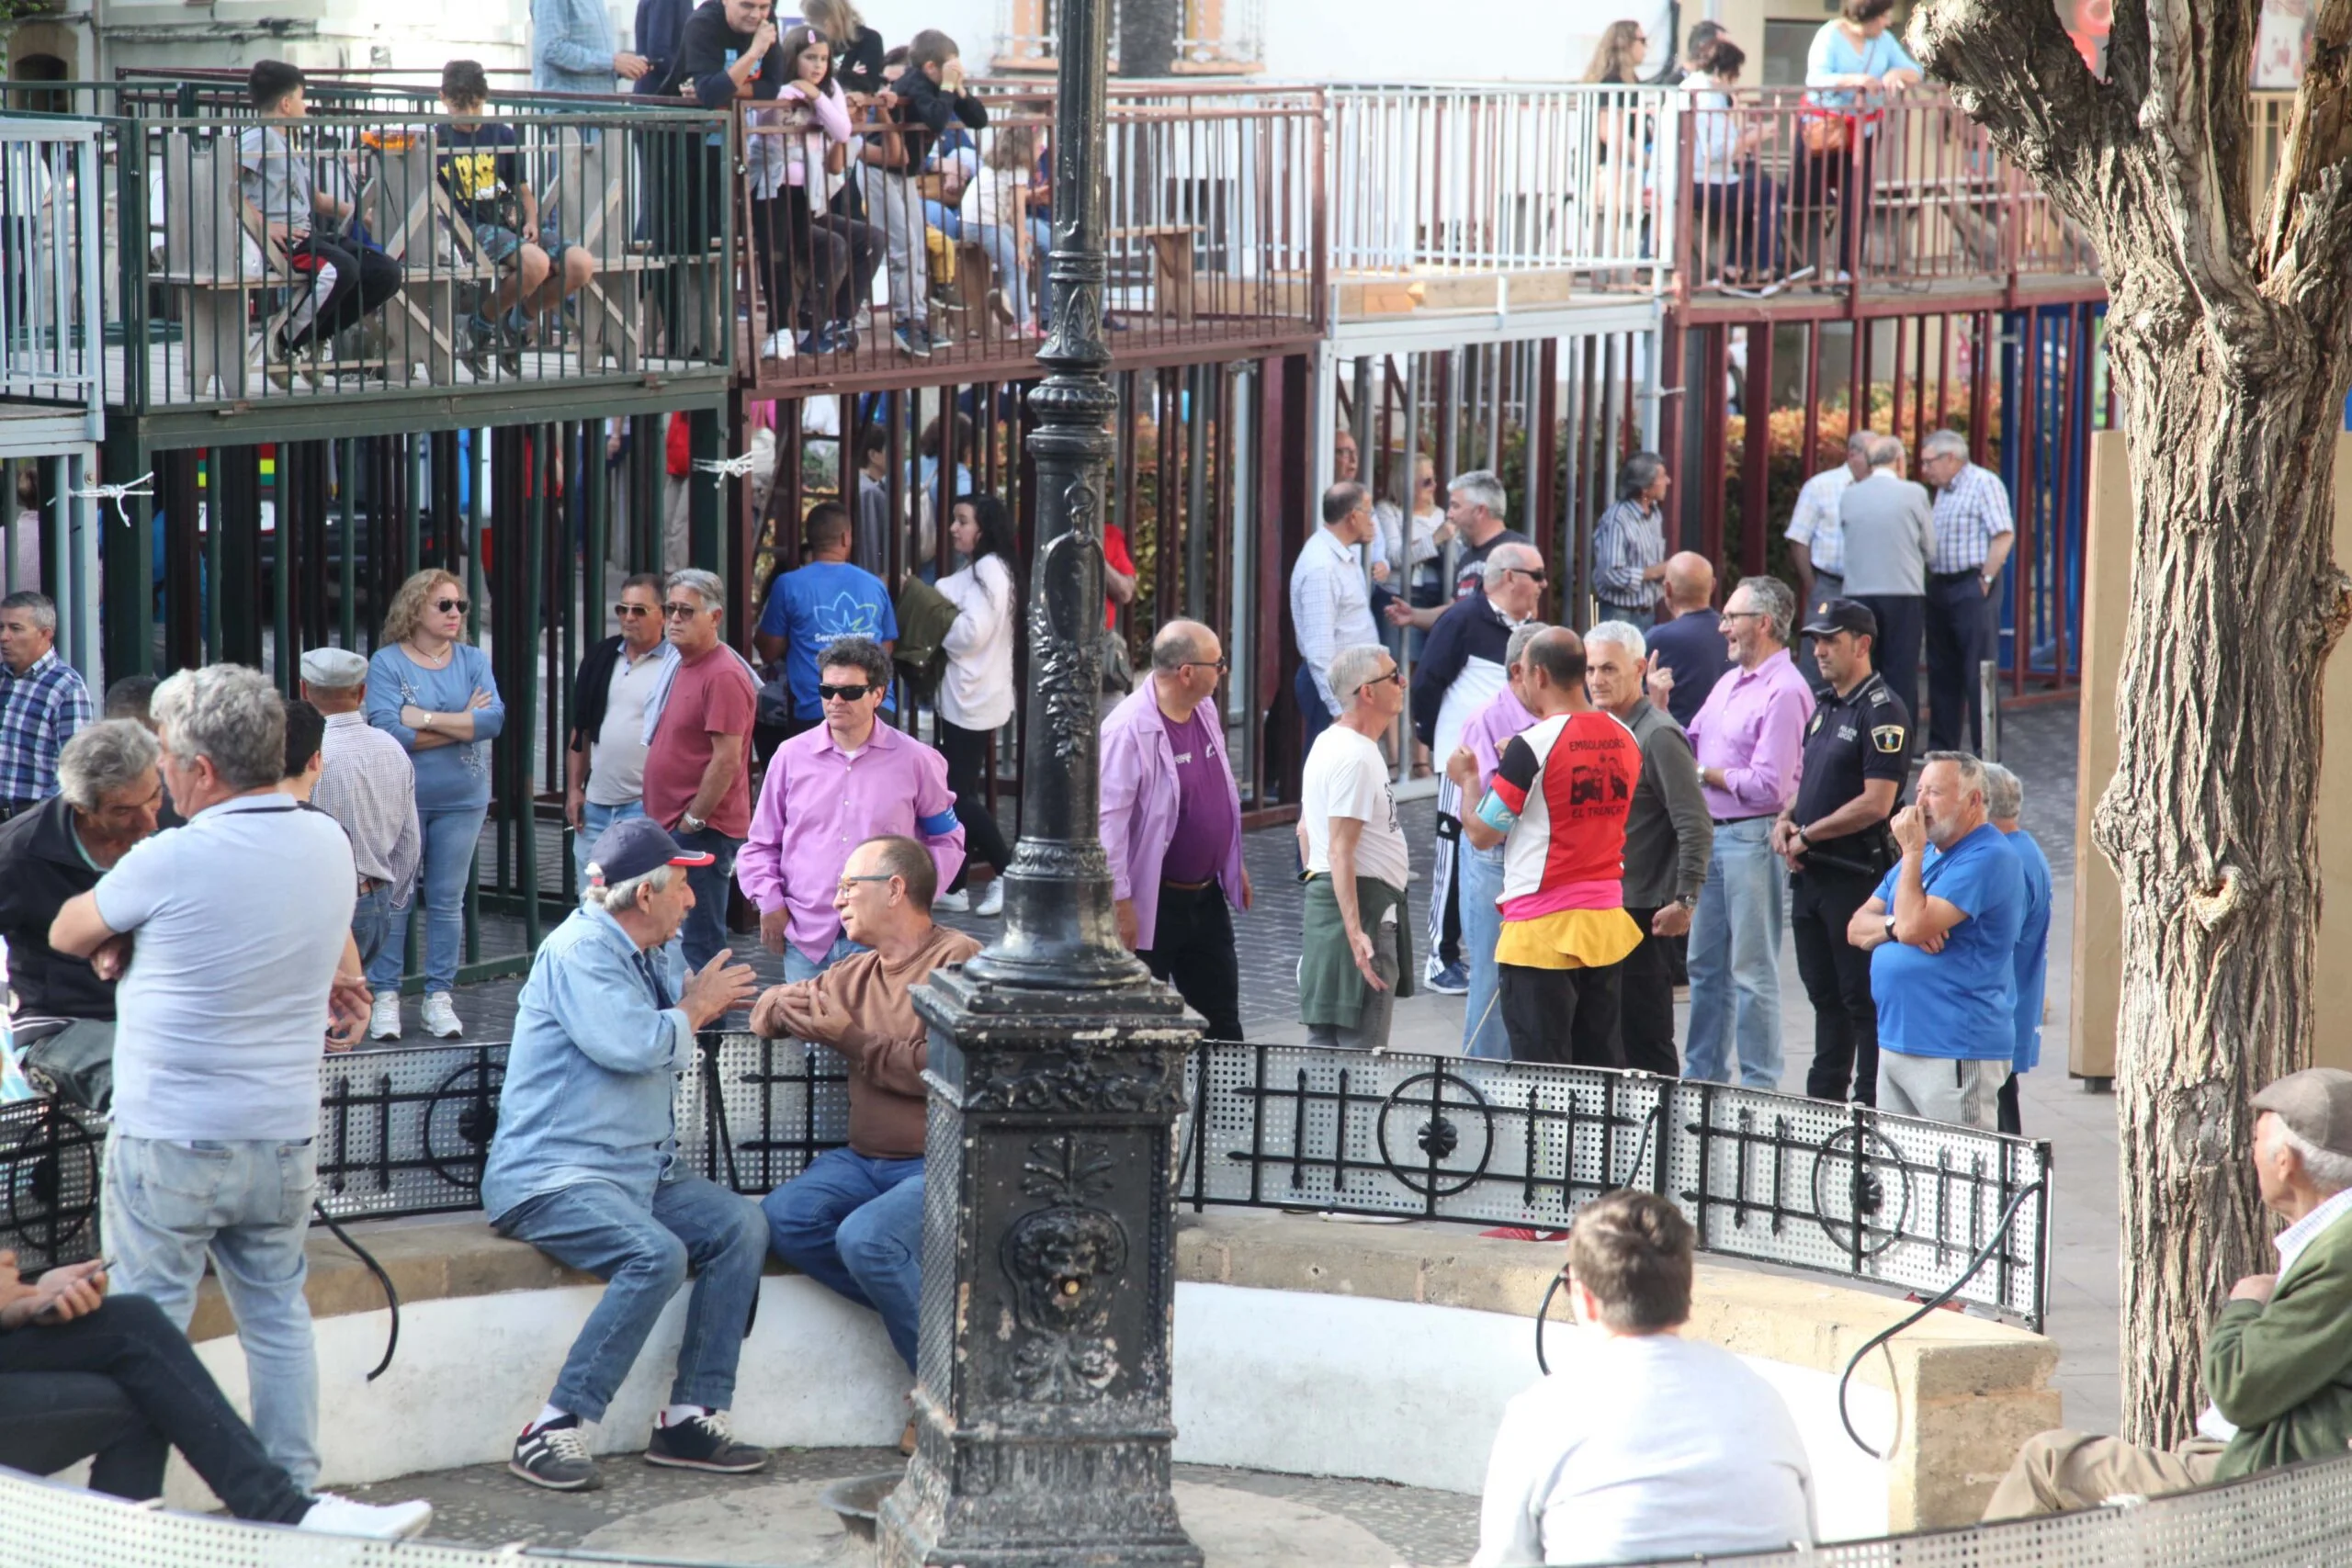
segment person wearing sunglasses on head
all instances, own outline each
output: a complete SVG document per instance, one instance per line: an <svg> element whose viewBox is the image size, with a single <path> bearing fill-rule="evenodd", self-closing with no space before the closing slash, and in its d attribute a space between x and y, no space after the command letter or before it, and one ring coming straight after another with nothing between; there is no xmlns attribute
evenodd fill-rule
<svg viewBox="0 0 2352 1568"><path fill-rule="evenodd" d="M566 821L571 832L579 885L585 886L590 848L613 822L641 815L646 755L644 719L649 701L664 671L677 662L678 652L664 635L662 578L650 572L628 576L612 610L617 633L598 642L581 661L574 682L567 758Z"/></svg>
<svg viewBox="0 0 2352 1568"><path fill-rule="evenodd" d="M410 577L394 595L366 682L368 721L401 741L416 771L415 802L423 844L419 894L425 911L424 1026L435 1038L457 1038L463 1031L451 999L462 947L464 896L490 797L489 744L502 729L505 712L487 653L465 640L470 606L461 581L447 571L427 569ZM399 994L407 958L407 921L395 919L367 974L376 998L369 1034L380 1040L401 1036Z"/></svg>

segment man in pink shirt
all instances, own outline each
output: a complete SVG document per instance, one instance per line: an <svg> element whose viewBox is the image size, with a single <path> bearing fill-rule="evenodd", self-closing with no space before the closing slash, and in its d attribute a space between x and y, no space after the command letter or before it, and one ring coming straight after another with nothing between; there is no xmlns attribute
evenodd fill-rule
<svg viewBox="0 0 2352 1568"><path fill-rule="evenodd" d="M1508 1061L1510 1048L1498 1001L1498 975L1494 955L1502 923L1498 902L1503 886L1504 850L1500 844L1482 851L1465 843L1459 847L1459 895L1463 947L1468 971L1463 1055L1473 1057ZM1463 730L1460 742L1477 761L1476 787L1464 792L1470 810L1482 801L1508 740L1534 726L1537 717L1523 702L1526 647L1550 626L1538 620L1526 620L1512 630L1506 650L1506 687L1473 716Z"/></svg>
<svg viewBox="0 0 2352 1568"><path fill-rule="evenodd" d="M1242 861L1239 797L1224 744L1222 717L1213 695L1228 663L1212 629L1196 622L1173 621L1154 638L1150 676L1114 709L1102 727L1100 832L1112 870L1121 939L1143 957L1156 977L1170 983L1205 1021L1207 1039L1240 1041L1238 968L1230 908L1250 908L1253 893Z"/></svg>
<svg viewBox="0 0 2352 1568"><path fill-rule="evenodd" d="M1777 1089L1781 1067L1778 959L1786 904L1785 867L1770 847L1770 829L1798 786L1804 729L1815 702L1787 650L1795 608L1792 592L1775 578L1744 578L1727 602L1721 623L1733 665L1717 682L1688 728L1714 832L1706 882L1692 918L1689 952L1690 1013L1682 1066L1687 1078L1728 1083L1734 1042L1744 1087Z"/></svg>
<svg viewBox="0 0 2352 1568"><path fill-rule="evenodd" d="M936 866L941 886L952 879L964 859L964 830L957 820L943 754L876 719L890 674L888 658L872 638L850 637L833 640L820 654L819 694L824 723L785 741L772 756L736 872L744 894L760 909L762 943L783 957L786 983L812 980L837 960L865 950L845 937L834 902L841 877L854 848L871 839L896 835L924 842Z"/></svg>

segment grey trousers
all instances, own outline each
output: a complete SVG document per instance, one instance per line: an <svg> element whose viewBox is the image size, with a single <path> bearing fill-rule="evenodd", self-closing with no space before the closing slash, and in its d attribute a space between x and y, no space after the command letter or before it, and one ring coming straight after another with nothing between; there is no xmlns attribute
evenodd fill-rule
<svg viewBox="0 0 2352 1568"><path fill-rule="evenodd" d="M1993 1493L1982 1519L1990 1522L2095 1507L2118 1495L2154 1496L2203 1485L2211 1482L2224 1445L2201 1437L2189 1438L2169 1450L2131 1445L2117 1438L2066 1430L2042 1432L2029 1439Z"/></svg>
<svg viewBox="0 0 2352 1568"><path fill-rule="evenodd" d="M1966 1060L1911 1055L1881 1046L1879 1060L1877 1110L1987 1131L1996 1131L1997 1096L2001 1086L2010 1075L2011 1064L2001 1060Z"/></svg>
<svg viewBox="0 0 2352 1568"><path fill-rule="evenodd" d="M1374 966L1386 988L1375 991L1368 989L1357 1025L1350 1029L1328 1024L1308 1024L1307 1034L1308 1044L1385 1052L1389 1040L1398 974L1394 939L1375 935Z"/></svg>

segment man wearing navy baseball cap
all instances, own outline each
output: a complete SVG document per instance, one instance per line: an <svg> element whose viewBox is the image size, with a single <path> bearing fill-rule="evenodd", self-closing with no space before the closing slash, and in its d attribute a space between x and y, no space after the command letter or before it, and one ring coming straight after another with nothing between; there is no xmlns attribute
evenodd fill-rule
<svg viewBox="0 0 2352 1568"><path fill-rule="evenodd" d="M549 1400L519 1435L509 1469L527 1482L559 1491L588 1490L600 1484L583 1425L600 1421L662 1309L693 1270L694 1280L676 1377L644 1457L655 1464L737 1474L763 1468L765 1451L733 1440L728 1419L741 1348L768 1245L767 1224L757 1203L687 1171L677 1161L673 1110L674 1076L695 1064L695 1033L751 998L754 976L722 949L700 971L686 971L676 937L696 897L684 871L713 863L712 854L684 847L655 820L637 817L614 823L593 844L582 907L542 943L520 997L496 1129L481 1187L494 1230L535 1246L559 1262L608 1280L608 1288L571 1347Z"/></svg>

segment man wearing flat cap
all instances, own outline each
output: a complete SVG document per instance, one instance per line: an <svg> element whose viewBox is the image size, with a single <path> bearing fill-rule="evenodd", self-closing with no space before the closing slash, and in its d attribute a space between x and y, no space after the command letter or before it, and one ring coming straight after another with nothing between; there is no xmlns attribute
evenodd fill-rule
<svg viewBox="0 0 2352 1568"><path fill-rule="evenodd" d="M311 803L335 819L349 836L357 879L352 933L363 966L373 964L394 920L404 919L421 854L421 831L416 809L413 767L405 750L391 736L368 725L365 713L368 659L345 649L328 647L305 651L300 661L303 696L324 716L322 770ZM369 1032L376 1039L397 1038L400 1032L398 988L374 998Z"/></svg>
<svg viewBox="0 0 2352 1568"><path fill-rule="evenodd" d="M2210 1402L2192 1437L2168 1450L2071 1431L2045 1432L2030 1439L1991 1497L1986 1521L2092 1507L2117 1495L2159 1495L2319 1457L2343 1457L2352 1439L2352 1071L2313 1067L2281 1077L2256 1095L2251 1153L2263 1202L2288 1224L2275 1239L2278 1269L2238 1280L2209 1335L2202 1374Z"/></svg>

